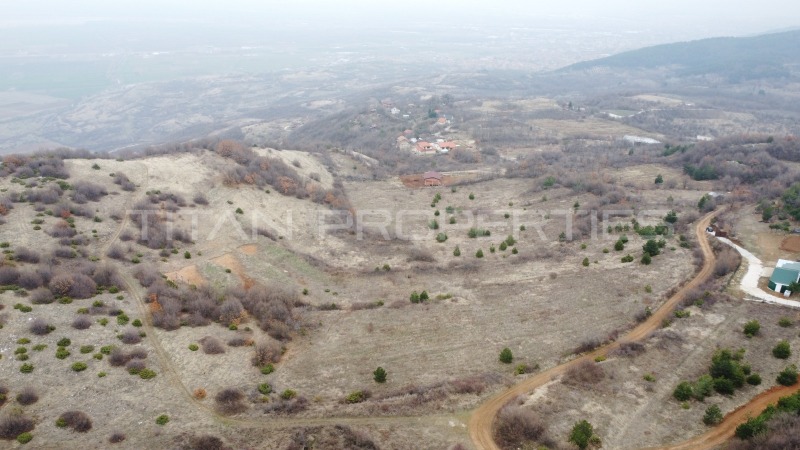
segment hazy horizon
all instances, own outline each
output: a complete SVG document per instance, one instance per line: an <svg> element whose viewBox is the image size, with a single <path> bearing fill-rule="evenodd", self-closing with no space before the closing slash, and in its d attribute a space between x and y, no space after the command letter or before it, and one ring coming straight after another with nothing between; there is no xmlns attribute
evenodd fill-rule
<svg viewBox="0 0 800 450"><path fill-rule="evenodd" d="M94 21L141 21L255 25L262 21L325 21L329 25L357 23L365 27L382 26L401 28L417 23L458 21L462 25L499 25L506 21L518 26L528 23L539 26L550 21L558 23L571 22L603 29L624 23L647 31L647 27L659 27L652 32L668 30L678 35L695 36L738 35L766 32L800 25L800 3L776 0L768 0L754 4L735 5L717 0L697 1L679 0L657 4L616 0L601 2L585 0L543 4L513 0L500 3L480 1L459 2L446 0L433 3L416 0L378 4L361 0L346 0L335 4L311 0L278 3L237 0L223 4L217 1L203 0L189 3L175 0L130 2L110 2L95 0L64 2L49 0L33 0L25 2L5 1L0 26L17 27L56 24L77 24Z"/></svg>

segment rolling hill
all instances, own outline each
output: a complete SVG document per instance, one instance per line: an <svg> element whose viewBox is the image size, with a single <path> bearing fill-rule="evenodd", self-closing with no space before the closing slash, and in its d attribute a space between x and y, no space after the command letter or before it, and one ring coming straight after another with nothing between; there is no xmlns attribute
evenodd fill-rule
<svg viewBox="0 0 800 450"><path fill-rule="evenodd" d="M723 37L654 46L626 52L604 58L582 62L565 67L559 72L582 71L598 68L605 68L627 70L666 68L678 76L717 74L734 81L762 78L780 78L792 76L800 59L800 30L791 31L748 37Z"/></svg>

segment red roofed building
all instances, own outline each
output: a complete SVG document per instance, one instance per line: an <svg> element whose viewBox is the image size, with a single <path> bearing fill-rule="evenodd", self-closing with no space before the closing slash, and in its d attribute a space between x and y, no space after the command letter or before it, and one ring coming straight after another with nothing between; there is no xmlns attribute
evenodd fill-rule
<svg viewBox="0 0 800 450"><path fill-rule="evenodd" d="M435 152L435 148L434 147L431 143L424 141L419 141L417 144L416 148L417 152L422 153L431 153Z"/></svg>
<svg viewBox="0 0 800 450"><path fill-rule="evenodd" d="M441 173L434 171L430 171L424 173L423 177L425 186L442 186L443 176Z"/></svg>

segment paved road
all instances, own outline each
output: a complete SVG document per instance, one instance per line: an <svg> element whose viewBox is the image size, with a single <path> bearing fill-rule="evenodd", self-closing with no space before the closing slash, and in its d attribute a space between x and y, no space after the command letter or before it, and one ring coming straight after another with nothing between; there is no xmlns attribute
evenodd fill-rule
<svg viewBox="0 0 800 450"><path fill-rule="evenodd" d="M748 269L741 281L740 286L742 291L746 294L745 299L753 301L785 306L793 308L800 308L800 302L795 301L773 295L768 294L758 287L758 283L760 278L764 272L764 267L762 261L750 252L726 238L718 238L718 240L736 249L747 262Z"/></svg>

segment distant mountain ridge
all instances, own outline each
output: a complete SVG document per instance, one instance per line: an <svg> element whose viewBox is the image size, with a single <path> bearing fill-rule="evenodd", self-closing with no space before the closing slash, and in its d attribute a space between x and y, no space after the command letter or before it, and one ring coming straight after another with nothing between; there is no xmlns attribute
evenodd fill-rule
<svg viewBox="0 0 800 450"><path fill-rule="evenodd" d="M581 71L600 67L625 70L667 68L680 76L716 74L735 80L742 80L760 78L779 78L791 76L800 66L800 29L791 31L768 34L751 37L724 37L661 45L634 50L599 59L577 63L559 70L559 72L570 71Z"/></svg>

